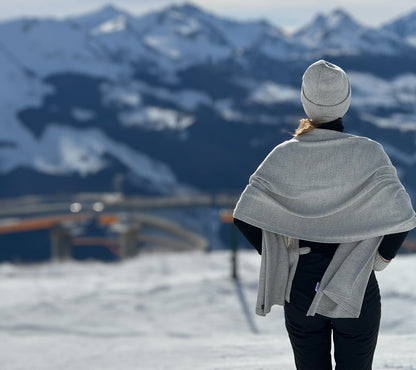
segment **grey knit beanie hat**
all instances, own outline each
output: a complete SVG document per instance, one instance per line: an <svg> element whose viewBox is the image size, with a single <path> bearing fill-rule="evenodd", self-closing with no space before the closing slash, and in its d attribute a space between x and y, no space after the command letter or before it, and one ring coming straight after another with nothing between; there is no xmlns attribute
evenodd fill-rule
<svg viewBox="0 0 416 370"><path fill-rule="evenodd" d="M324 60L319 60L308 67L304 74L302 79L301 98L304 110L308 117L315 123L323 123L332 121L343 116L347 111L349 107L351 98L351 87L346 73L339 67Z"/></svg>

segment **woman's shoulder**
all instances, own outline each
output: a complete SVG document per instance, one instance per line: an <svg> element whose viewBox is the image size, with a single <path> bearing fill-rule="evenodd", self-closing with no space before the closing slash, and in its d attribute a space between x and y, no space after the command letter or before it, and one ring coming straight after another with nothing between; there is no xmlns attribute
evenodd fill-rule
<svg viewBox="0 0 416 370"><path fill-rule="evenodd" d="M383 152L384 152L384 148L383 145L375 140L368 137L350 134L346 134L348 138L352 140L356 143L370 148L374 150L379 150Z"/></svg>
<svg viewBox="0 0 416 370"><path fill-rule="evenodd" d="M377 147L382 148L381 144L375 140L368 137L339 131L329 130L316 129L311 131L300 137L295 137L287 141L288 142L314 141L322 142L331 141L342 141L349 142L360 143L364 145L373 146Z"/></svg>
<svg viewBox="0 0 416 370"><path fill-rule="evenodd" d="M275 146L269 154L271 156L287 152L298 151L303 149L319 147L322 150L337 150L341 148L345 150L360 151L364 152L379 153L384 156L386 154L383 147L380 143L373 139L363 136L348 133L329 130L322 130L316 129L299 136L297 136L282 142Z"/></svg>

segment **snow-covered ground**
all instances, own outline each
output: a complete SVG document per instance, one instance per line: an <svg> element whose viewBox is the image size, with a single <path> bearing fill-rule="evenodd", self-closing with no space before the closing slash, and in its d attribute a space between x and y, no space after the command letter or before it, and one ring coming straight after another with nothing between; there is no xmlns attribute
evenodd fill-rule
<svg viewBox="0 0 416 370"><path fill-rule="evenodd" d="M267 317L255 316L254 311L260 257L252 250L240 252L238 257L240 282L236 283L230 277L230 255L228 251L151 254L143 254L131 260L113 264L94 262L73 262L18 266L10 264L0 264L0 354L1 368L5 370L94 369L151 370L161 369L278 370L295 369L280 307L275 307ZM378 347L375 356L374 369L416 369L416 281L415 276L416 256L401 255L383 272L378 274L383 300L383 315Z"/></svg>

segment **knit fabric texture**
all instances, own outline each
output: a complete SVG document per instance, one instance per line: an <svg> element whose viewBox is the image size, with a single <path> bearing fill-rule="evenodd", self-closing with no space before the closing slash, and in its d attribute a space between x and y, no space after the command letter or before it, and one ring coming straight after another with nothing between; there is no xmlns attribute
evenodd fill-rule
<svg viewBox="0 0 416 370"><path fill-rule="evenodd" d="M273 149L251 177L234 210L234 217L265 230L295 238L324 243L335 243L350 242L388 234L392 234L410 230L416 226L416 220L409 196L399 180L395 169L381 145L370 139L341 132L315 129L305 134L284 142Z"/></svg>
<svg viewBox="0 0 416 370"><path fill-rule="evenodd" d="M337 249L327 269L320 282L319 287L308 311L306 316L313 316L317 313L327 317L338 318L355 318L359 317L364 296L369 277L376 265L377 249L383 237L379 236L361 241L340 244ZM298 260L303 248L299 248L299 240L264 230L262 234L263 242L263 250L261 262L256 308L256 314L263 316L270 312L272 305L284 305L285 301L290 302L291 287L296 270Z"/></svg>
<svg viewBox="0 0 416 370"><path fill-rule="evenodd" d="M349 107L351 98L351 89L348 77L344 71L339 67L324 60L319 60L308 67L304 74L302 79L301 96L302 105L309 118L316 123L322 123L331 121L344 116Z"/></svg>
<svg viewBox="0 0 416 370"><path fill-rule="evenodd" d="M311 317L317 313L330 317L358 317L369 276L375 267L378 247L383 235L407 231L416 227L416 218L408 195L398 178L396 171L381 145L370 139L330 130L314 130L277 145L251 177L234 210L234 217L262 229L263 248L256 312L260 315L268 314L273 304L283 305L285 301L290 301L291 285L299 256L299 239L325 243L341 243L325 273L308 313Z"/></svg>
<svg viewBox="0 0 416 370"><path fill-rule="evenodd" d="M383 259L379 253L377 253L375 257L374 264L374 270L377 271L381 271L385 269L389 264L391 261L390 259L389 261L383 260Z"/></svg>

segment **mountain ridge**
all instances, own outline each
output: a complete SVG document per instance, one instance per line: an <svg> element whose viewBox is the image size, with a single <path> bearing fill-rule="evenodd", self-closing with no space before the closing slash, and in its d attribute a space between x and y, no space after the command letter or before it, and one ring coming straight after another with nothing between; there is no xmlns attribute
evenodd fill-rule
<svg viewBox="0 0 416 370"><path fill-rule="evenodd" d="M406 136L414 137L416 130L414 101L416 97L416 67L415 46L410 42L401 40L399 34L387 25L376 29L359 24L350 14L341 9L318 15L308 24L292 34L285 33L279 27L264 21L241 22L214 14L187 2L136 17L110 4L88 14L62 19L23 19L0 23L0 112L3 137L0 147L0 177L5 185L0 185L0 196L17 195L32 192L30 184L13 187L8 176L21 180L21 173L36 171L40 174L35 192L60 192L59 187L46 185L50 176L80 176L84 181L71 181L74 191L112 189L113 177L123 173L128 191L164 193L180 191L184 189L207 190L242 187L259 162L276 143L290 137L296 122L303 114L298 92L303 71L315 59L326 58L343 67L350 75L353 87L352 106L345 119L354 121L353 132L376 138L388 148L405 183L416 193L415 162L403 160L402 152L414 156L414 150ZM410 25L416 18L416 11L404 16ZM131 158L144 158L142 167L133 165ZM158 177L149 170L151 166L162 169ZM106 171L107 183L103 184L100 172Z"/></svg>

